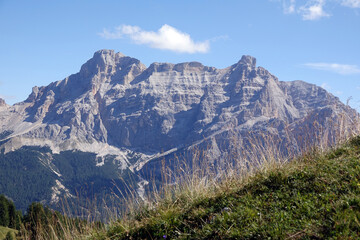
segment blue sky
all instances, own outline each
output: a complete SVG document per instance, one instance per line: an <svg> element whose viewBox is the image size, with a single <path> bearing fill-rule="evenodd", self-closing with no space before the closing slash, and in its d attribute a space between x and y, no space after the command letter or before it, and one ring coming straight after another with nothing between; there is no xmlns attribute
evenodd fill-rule
<svg viewBox="0 0 360 240"><path fill-rule="evenodd" d="M234 64L244 55L251 55L257 58L258 65L263 66L283 81L302 80L322 86L345 102L349 97L353 98L350 103L354 108L360 109L360 0L196 0L174 0L112 1L108 0L96 1L85 0L41 1L0 0L0 95L9 105L25 100L30 93L33 86L43 86L79 71L81 65L91 58L94 52L101 49L113 49L126 55L137 58L147 66L153 62L174 62L199 61L205 65L223 68Z"/></svg>

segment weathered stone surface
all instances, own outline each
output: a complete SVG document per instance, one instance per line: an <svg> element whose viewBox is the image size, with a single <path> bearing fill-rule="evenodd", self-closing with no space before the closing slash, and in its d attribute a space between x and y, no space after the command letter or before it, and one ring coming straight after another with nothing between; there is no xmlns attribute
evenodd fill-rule
<svg viewBox="0 0 360 240"><path fill-rule="evenodd" d="M0 98L0 107L2 107L7 106L7 105L4 99Z"/></svg>
<svg viewBox="0 0 360 240"><path fill-rule="evenodd" d="M255 57L244 56L235 64L224 69L205 66L197 62L189 62L176 64L166 63L153 63L147 68L138 60L110 50L100 50L82 66L79 72L47 86L34 87L27 100L10 106L0 99L0 153L5 154L25 146L49 146L51 151L40 151L30 150L29 154L40 157L34 161L39 161L52 175L53 186L47 191L52 193L48 197L38 196L30 201L41 199L54 207L60 198L76 196L78 189L73 186L74 181L66 178L68 169L63 167L53 158L73 159L76 164L85 152L97 153L86 162L86 168L95 170L93 175L75 182L79 186L92 186L94 180L98 180L100 185L95 191L109 190L109 181L131 176L132 180L123 184L133 183L141 197L144 192L147 181L162 180L163 164L172 169L179 169L179 161L194 160L206 159L206 167L221 166L229 166L236 159L247 168L247 155L261 165L262 159L269 156L274 158L299 153L301 149L315 145L321 139L330 144L335 142L342 136L357 132L359 119L357 112L339 101L340 100L320 87L302 81L282 82L262 67L257 67ZM79 150L74 152L65 150Z"/></svg>
<svg viewBox="0 0 360 240"><path fill-rule="evenodd" d="M244 55L239 62L225 69L204 66L197 62L175 64L165 63L153 63L147 68L138 60L110 50L100 50L82 66L79 72L64 79L42 87L34 87L27 100L1 110L0 125L0 132L11 131L7 142L1 146L7 153L24 145L49 145L54 152L74 149L96 153L100 155L113 154L118 156L122 163L131 168L142 166L145 162L158 157L162 153L190 147L209 138L218 139L228 131L244 132L266 130L283 137L285 126L290 126L292 138L297 138L301 127L311 125L311 121L321 122L331 135L334 130L329 119L339 119L341 114L345 114L344 127L350 128L350 118L357 116L356 112L343 104L335 97L321 88L301 81L281 82L264 68L256 66L256 58ZM139 156L137 163L129 163L127 152L136 152ZM216 149L216 140L210 140ZM0 106L5 106L4 102L0 100Z"/></svg>

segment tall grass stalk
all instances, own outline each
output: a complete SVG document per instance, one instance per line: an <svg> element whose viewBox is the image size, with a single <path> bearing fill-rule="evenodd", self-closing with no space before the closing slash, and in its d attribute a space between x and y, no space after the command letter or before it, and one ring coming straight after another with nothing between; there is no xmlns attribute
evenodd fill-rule
<svg viewBox="0 0 360 240"><path fill-rule="evenodd" d="M116 228L124 232L128 232L135 228L153 221L156 214L171 214L175 211L179 212L205 199L212 198L227 193L235 191L248 183L254 176L261 174L265 175L270 172L299 157L305 158L323 152L340 144L352 137L359 134L359 116L349 116L344 113L335 118L328 117L320 123L315 121L310 125L306 125L299 129L300 124L293 123L284 126L281 132L276 132L276 127L267 126L271 130L252 132L229 131L226 137L226 142L218 155L214 157L212 141L217 140L210 137L203 142L209 144L204 149L204 145L192 148L190 160L184 156L175 156L170 166L164 158L161 162L161 183L154 178L149 181L148 190L142 198L138 195L137 190L132 187L124 180L125 189L121 189L115 186L117 194L113 194L114 201L112 205L104 199L104 206L101 212L106 212L108 223L105 227L96 223L98 211L97 207L89 202L90 210L81 209L76 215L88 220L83 222L72 219L74 202L70 203L68 198L63 201L63 208L65 213L69 213L69 217L62 220L54 218L44 226L40 224L38 226L36 239L86 239L90 237L95 238L106 238L106 231ZM31 239L31 233L28 226L23 226L20 234L23 239ZM314 118L313 113L308 115L308 119Z"/></svg>
<svg viewBox="0 0 360 240"><path fill-rule="evenodd" d="M116 221L111 223L112 228L120 229L124 232L129 232L135 228L153 221L156 214L170 214L175 211L181 211L205 199L211 198L234 191L244 186L258 174L265 175L298 158L311 158L338 146L360 133L359 115L349 116L343 113L334 118L328 116L320 123L314 120L311 125L305 125L300 129L296 123L286 125L281 132L272 132L270 125L270 130L245 133L231 130L226 139L231 139L225 144L228 151L223 151L220 156L215 160L211 153L211 144L206 148L193 148L191 161L185 160L180 156L174 158L176 168L166 166L166 160L162 161L162 184L153 181L152 186L145 199L139 199L135 193L125 200L127 208ZM307 120L314 118L316 113L310 113Z"/></svg>

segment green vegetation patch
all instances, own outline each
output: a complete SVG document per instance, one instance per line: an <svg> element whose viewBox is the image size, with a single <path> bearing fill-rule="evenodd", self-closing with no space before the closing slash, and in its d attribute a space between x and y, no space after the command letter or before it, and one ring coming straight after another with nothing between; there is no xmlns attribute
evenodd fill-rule
<svg viewBox="0 0 360 240"><path fill-rule="evenodd" d="M51 196L51 187L55 185L55 181L56 175L38 160L42 158L42 154L49 152L49 149L37 147L25 147L6 154L0 152L0 194L5 194L13 199L14 202L18 209L24 211L31 202L36 201L40 201L44 199L49 199Z"/></svg>
<svg viewBox="0 0 360 240"><path fill-rule="evenodd" d="M102 159L97 159L96 154L77 151L65 151L54 155L48 147L31 147L24 147L8 153L0 152L0 194L4 194L13 200L17 208L24 213L29 205L33 202L47 202L49 204L57 178L64 185L75 198L70 198L67 210L76 215L88 214L85 210L94 206L98 208L102 211L102 206L107 204L112 205L120 205L114 195L122 196L128 194L127 187L130 189L136 189L136 184L139 180L137 176L128 169L122 170L114 156L107 156ZM62 199L57 203L52 203L51 207L57 210L65 210L63 204ZM53 169L60 173L61 177L57 176ZM96 166L101 160L105 163ZM0 217L1 215L1 205L0 207ZM102 212L97 215L102 215Z"/></svg>
<svg viewBox="0 0 360 240"><path fill-rule="evenodd" d="M4 240L5 239L7 234L9 233L7 232L14 232L15 234L16 235L18 231L13 229L1 226L0 227L0 240Z"/></svg>
<svg viewBox="0 0 360 240"><path fill-rule="evenodd" d="M337 238L360 239L360 137L352 140L346 145L323 155L315 154L299 160L294 161L282 167L266 171L261 171L251 178L245 186L229 192L222 191L214 197L204 198L190 204L186 204L182 201L174 202L170 208L168 203L165 208L160 205L154 210L143 209L128 220L121 220L113 224L107 232L95 237L102 239L288 239L320 239Z"/></svg>

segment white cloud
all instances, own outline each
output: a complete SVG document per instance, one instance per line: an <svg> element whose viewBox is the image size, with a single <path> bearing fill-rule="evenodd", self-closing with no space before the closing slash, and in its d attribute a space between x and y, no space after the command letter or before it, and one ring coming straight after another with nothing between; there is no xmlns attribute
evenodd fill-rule
<svg viewBox="0 0 360 240"><path fill-rule="evenodd" d="M360 0L342 0L341 4L344 6L352 8L360 8Z"/></svg>
<svg viewBox="0 0 360 240"><path fill-rule="evenodd" d="M354 65L350 65L333 63L307 63L302 65L304 65L304 66L315 69L320 70L329 71L344 75L359 74L360 74L360 69L358 66Z"/></svg>
<svg viewBox="0 0 360 240"><path fill-rule="evenodd" d="M275 2L282 2L283 12L285 14L297 14L301 15L303 20L318 20L325 17L329 17L332 15L323 9L329 6L328 8L333 9L336 5L340 5L345 7L354 8L360 8L360 0L304 0L300 1L292 0L269 0ZM303 5L298 5L301 3Z"/></svg>
<svg viewBox="0 0 360 240"><path fill-rule="evenodd" d="M290 14L295 13L295 5L296 1L295 0L291 0L289 1L285 0L284 2L283 0L283 10L285 14Z"/></svg>
<svg viewBox="0 0 360 240"><path fill-rule="evenodd" d="M312 1L308 1L305 5L300 7L299 10L299 12L302 16L303 20L317 20L324 17L328 17L331 15L327 13L326 13L323 8L325 4L326 1L324 0L316 0Z"/></svg>
<svg viewBox="0 0 360 240"><path fill-rule="evenodd" d="M123 25L118 27L111 31L104 29L103 32L99 33L100 36L106 39L118 39L122 38L126 36L133 40L137 44L143 44L148 45L153 48L173 51L183 53L205 53L209 51L210 47L210 41L208 40L201 42L195 42L191 39L190 35L179 30L169 25L165 24L157 32L149 31L143 31L139 26Z"/></svg>
<svg viewBox="0 0 360 240"><path fill-rule="evenodd" d="M328 83L322 83L321 86L322 88L328 91L332 89L331 88Z"/></svg>
<svg viewBox="0 0 360 240"><path fill-rule="evenodd" d="M275 2L282 2L283 12L285 14L297 14L301 15L303 20L318 20L325 17L329 17L332 15L324 10L325 6L330 6L329 8L331 9L338 5L351 8L360 8L360 0L306 0L298 1L298 5L296 0L269 0ZM303 5L299 6L300 1ZM358 14L357 12L354 13Z"/></svg>
<svg viewBox="0 0 360 240"><path fill-rule="evenodd" d="M122 38L122 33L120 33L117 29L117 28L115 29L118 31L111 32L106 29L103 30L103 32L99 33L100 36L106 39L118 39Z"/></svg>

